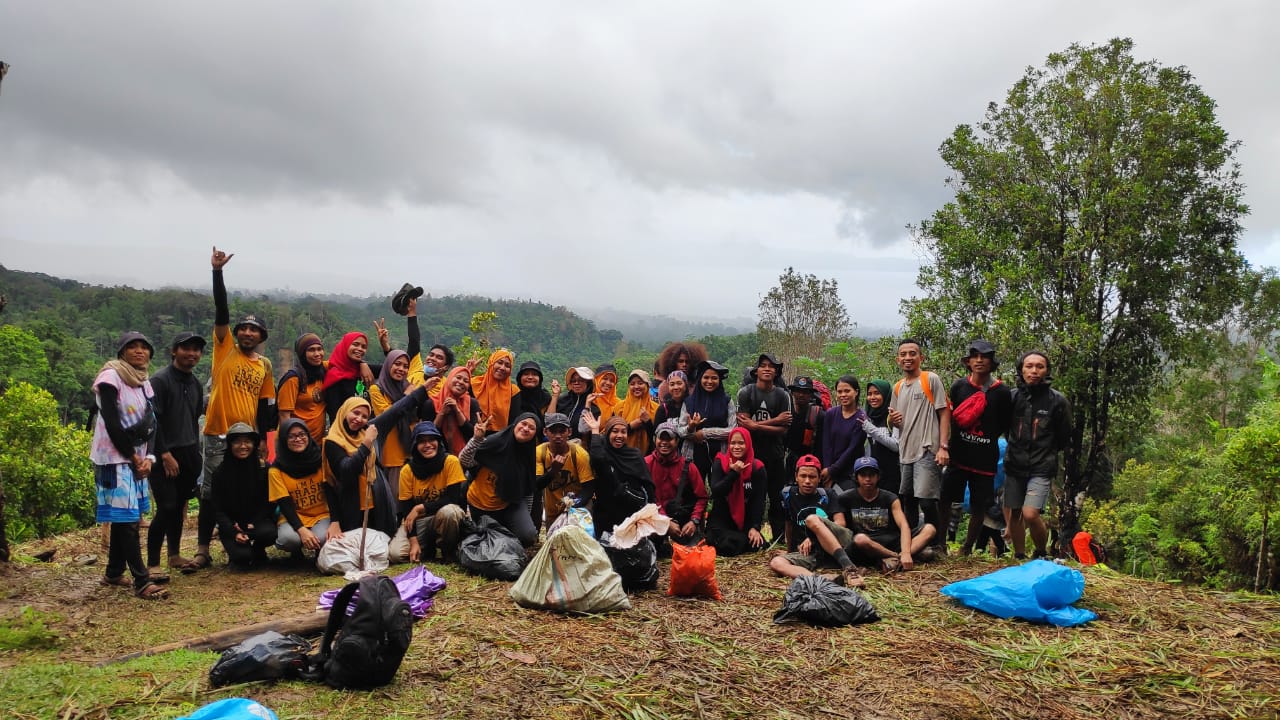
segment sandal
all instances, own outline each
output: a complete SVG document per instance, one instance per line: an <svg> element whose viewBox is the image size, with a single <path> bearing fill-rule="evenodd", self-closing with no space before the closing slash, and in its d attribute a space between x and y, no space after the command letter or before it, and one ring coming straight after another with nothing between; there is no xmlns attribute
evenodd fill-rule
<svg viewBox="0 0 1280 720"><path fill-rule="evenodd" d="M151 583L162 584L169 583L171 578L169 574L158 567L153 568L149 568L149 579Z"/></svg>
<svg viewBox="0 0 1280 720"><path fill-rule="evenodd" d="M885 558L881 561L881 570L886 574L891 574L897 572L901 569L901 562L896 558L891 557Z"/></svg>
<svg viewBox="0 0 1280 720"><path fill-rule="evenodd" d="M100 583L105 586L130 587L133 585L132 580L126 577L123 574L114 578L106 577L105 576L101 579Z"/></svg>
<svg viewBox="0 0 1280 720"><path fill-rule="evenodd" d="M141 599L148 600L160 600L169 598L169 590L161 585L154 582L148 582L146 585L134 591L135 596Z"/></svg>
<svg viewBox="0 0 1280 720"><path fill-rule="evenodd" d="M178 555L172 555L168 557L167 565L169 569L184 572L197 569L196 565L194 560Z"/></svg>
<svg viewBox="0 0 1280 720"><path fill-rule="evenodd" d="M185 566L180 569L183 574L191 574L208 567L212 564L212 560L208 551L198 551L190 562Z"/></svg>

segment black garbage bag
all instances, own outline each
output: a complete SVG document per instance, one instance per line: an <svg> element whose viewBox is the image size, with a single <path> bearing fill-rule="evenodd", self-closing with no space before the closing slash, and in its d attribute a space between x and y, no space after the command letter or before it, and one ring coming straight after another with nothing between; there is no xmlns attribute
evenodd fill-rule
<svg viewBox="0 0 1280 720"><path fill-rule="evenodd" d="M526 563L525 551L519 540L507 529L491 517L482 516L475 526L475 531L464 538L460 544L458 555L459 563L464 569L487 578L511 581L518 579Z"/></svg>
<svg viewBox="0 0 1280 720"><path fill-rule="evenodd" d="M289 679L300 677L307 664L307 656L311 649L310 642L298 635L284 635L275 631L268 631L249 638L226 650L211 670L209 675L211 686L216 687L237 683L260 680Z"/></svg>
<svg viewBox="0 0 1280 720"><path fill-rule="evenodd" d="M832 627L875 622L880 619L875 609L857 590L840 586L826 578L815 575L796 577L787 589L781 609L774 615L773 622L777 624L800 621L816 625Z"/></svg>
<svg viewBox="0 0 1280 720"><path fill-rule="evenodd" d="M650 537L643 537L638 544L630 548L618 549L605 544L605 550L616 573L620 576L624 590L629 592L656 588L659 575L657 565L657 550Z"/></svg>

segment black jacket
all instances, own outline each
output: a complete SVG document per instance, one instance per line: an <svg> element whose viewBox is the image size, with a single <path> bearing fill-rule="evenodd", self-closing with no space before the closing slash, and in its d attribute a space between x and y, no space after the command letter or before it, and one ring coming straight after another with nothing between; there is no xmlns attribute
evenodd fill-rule
<svg viewBox="0 0 1280 720"><path fill-rule="evenodd" d="M194 375L177 370L171 365L160 370L150 378L154 394L153 401L158 421L154 451L157 456L174 448L180 448L199 444L201 436L199 419L204 410L204 397L202 385Z"/></svg>
<svg viewBox="0 0 1280 720"><path fill-rule="evenodd" d="M1072 415L1069 402L1063 394L1055 390L1046 382L1033 386L1021 384L1013 394L1012 419L1007 436L1008 444L1004 463L1005 473L1019 477L1038 476L1054 478L1058 471L1057 453L1066 447L1072 434Z"/></svg>

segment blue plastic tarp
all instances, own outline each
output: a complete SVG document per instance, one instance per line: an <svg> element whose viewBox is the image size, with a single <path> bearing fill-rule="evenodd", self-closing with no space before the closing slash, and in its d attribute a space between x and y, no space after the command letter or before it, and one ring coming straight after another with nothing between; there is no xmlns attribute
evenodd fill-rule
<svg viewBox="0 0 1280 720"><path fill-rule="evenodd" d="M1070 567L1045 560L1033 560L1021 565L1006 568L981 576L949 584L941 588L940 592L959 601L965 605L1002 618L1017 618L1065 627L1075 626L1097 619L1096 613L1072 605L1082 597L1086 580L1082 573Z"/></svg>

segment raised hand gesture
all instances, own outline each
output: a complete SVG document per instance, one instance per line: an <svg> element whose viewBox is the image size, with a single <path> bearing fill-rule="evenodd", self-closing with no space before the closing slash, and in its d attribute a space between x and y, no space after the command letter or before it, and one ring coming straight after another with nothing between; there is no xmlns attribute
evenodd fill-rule
<svg viewBox="0 0 1280 720"><path fill-rule="evenodd" d="M211 262L213 270L221 270L229 261L234 255L218 250L216 246L213 246Z"/></svg>

